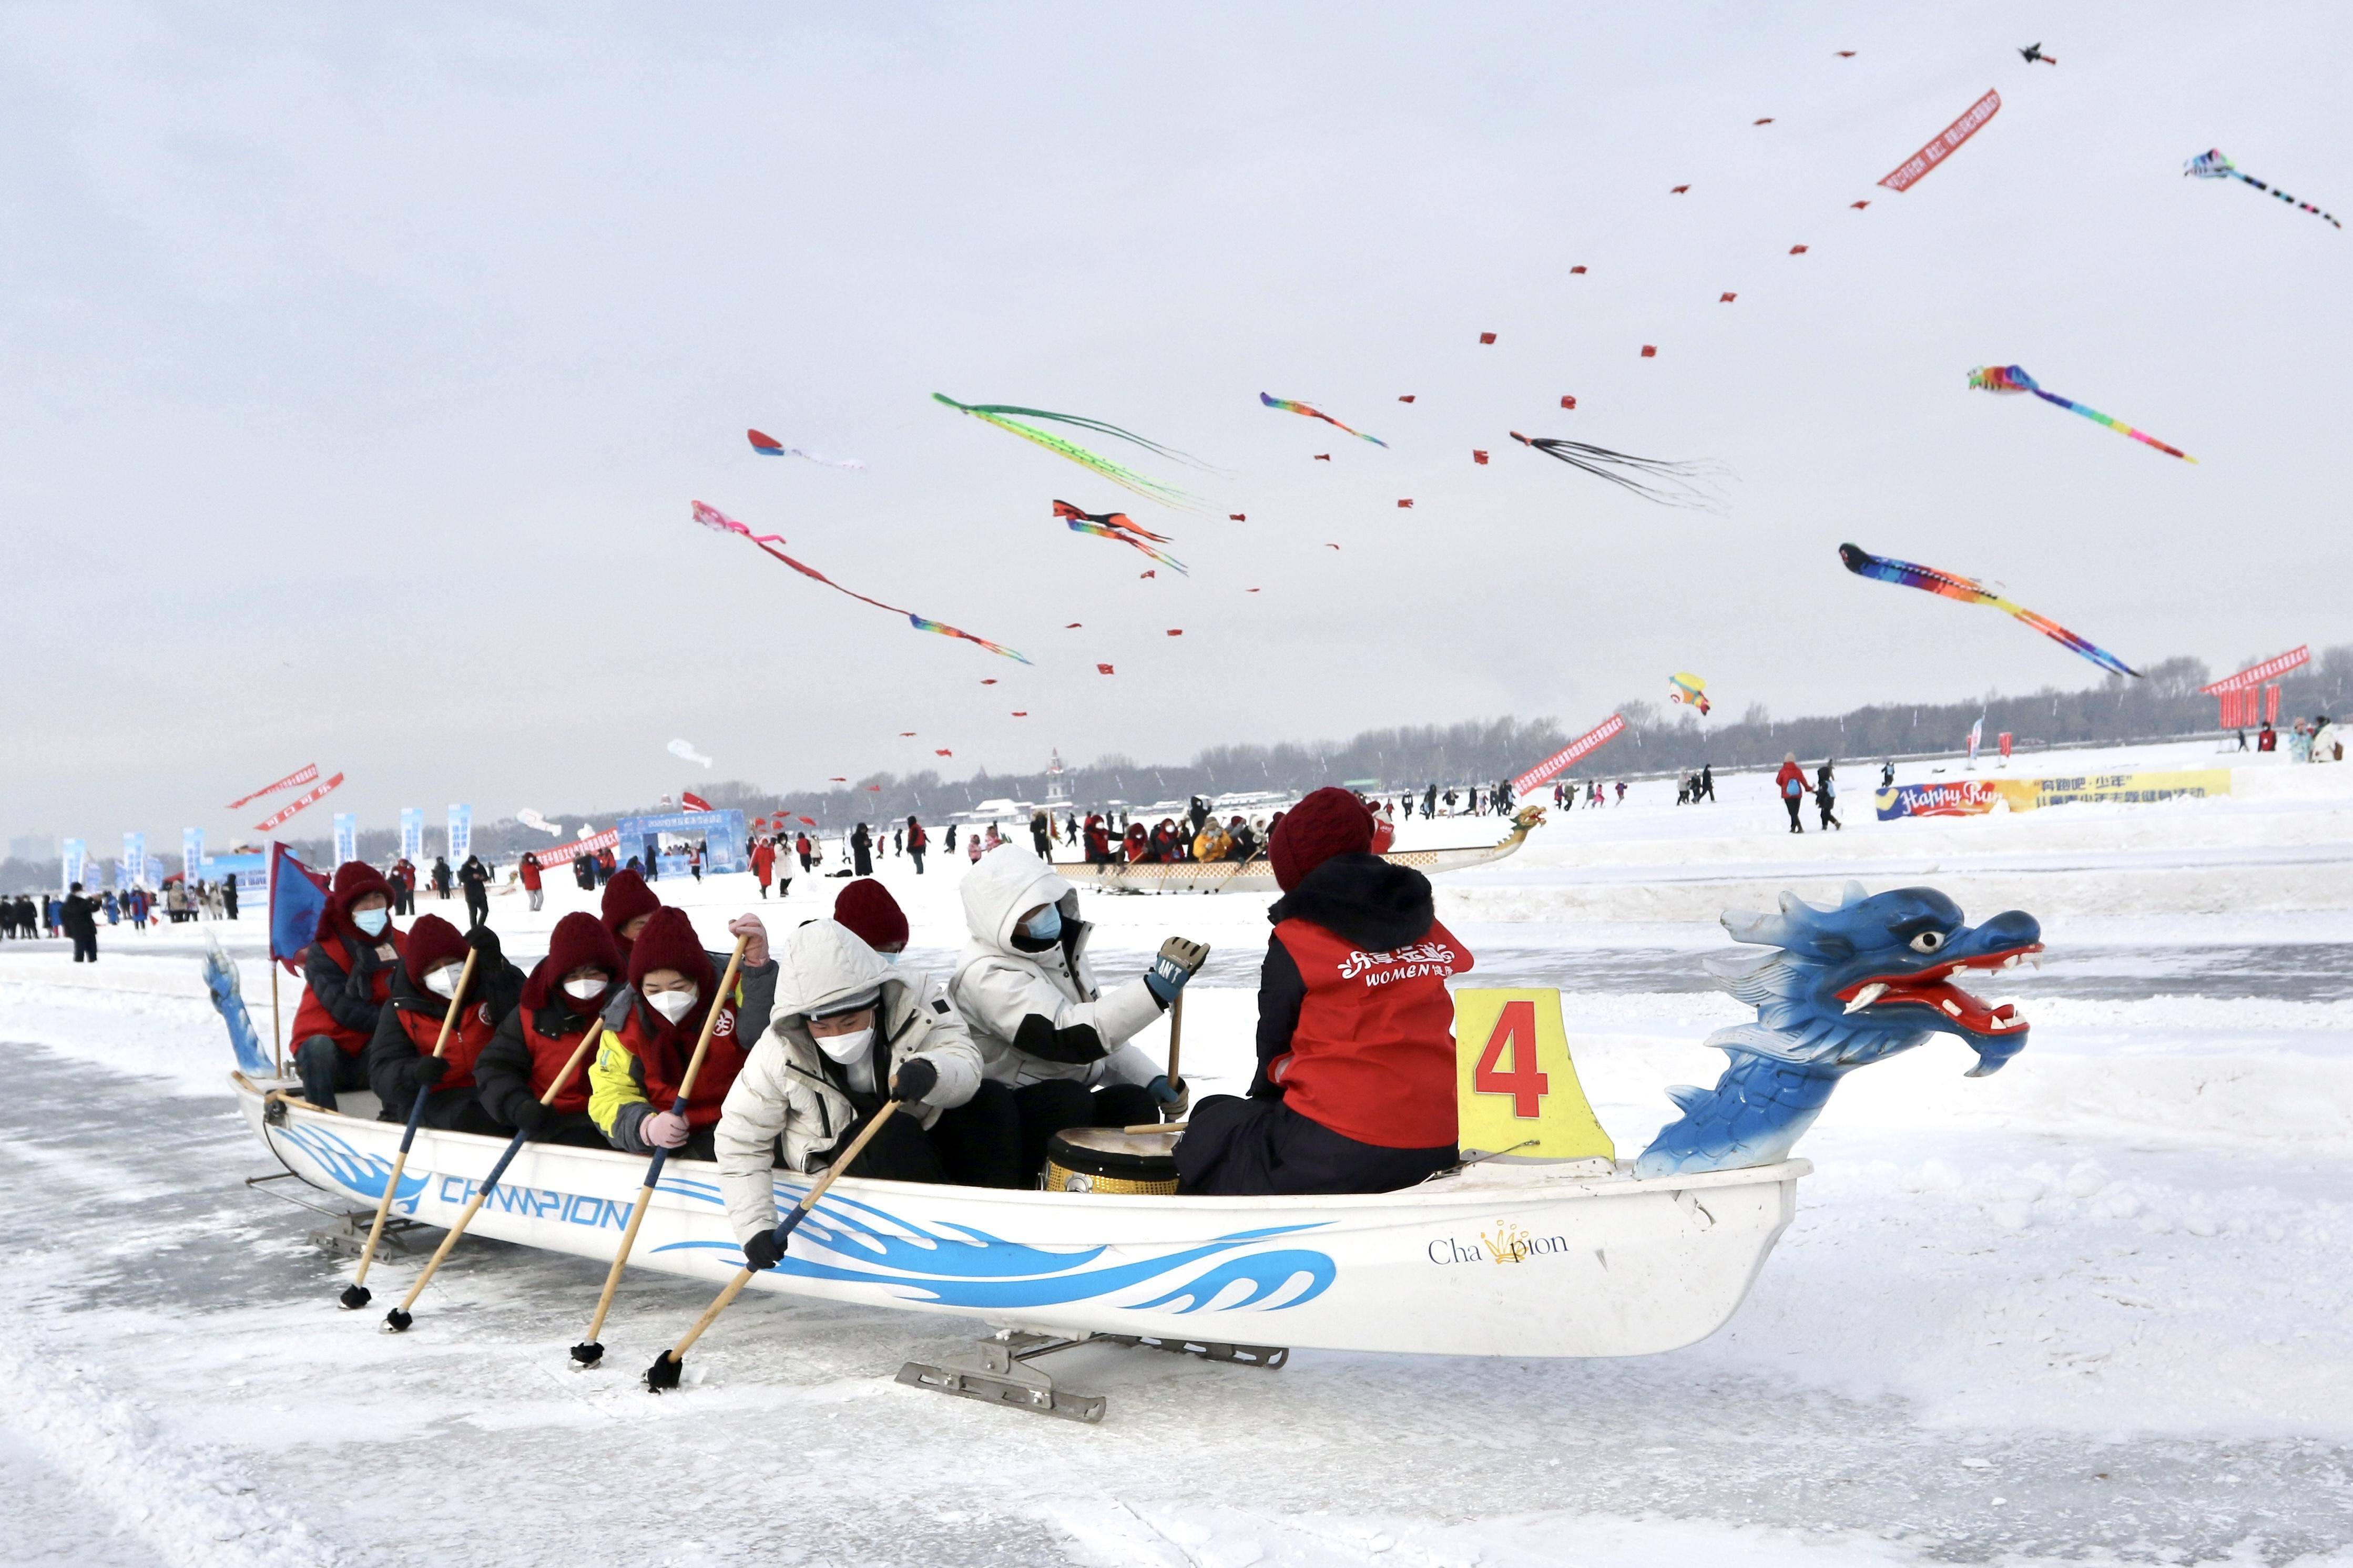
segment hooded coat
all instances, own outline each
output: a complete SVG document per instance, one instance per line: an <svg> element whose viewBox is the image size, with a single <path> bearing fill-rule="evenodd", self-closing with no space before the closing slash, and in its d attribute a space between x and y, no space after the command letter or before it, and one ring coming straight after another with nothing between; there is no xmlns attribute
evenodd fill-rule
<svg viewBox="0 0 2353 1568"><path fill-rule="evenodd" d="M888 963L846 927L820 919L794 929L777 953L773 1024L753 1048L726 1096L714 1133L714 1152L731 1224L741 1240L777 1223L772 1173L779 1163L792 1173L809 1173L828 1168L859 1122L880 1108L900 1065L919 1055L933 1064L939 1082L921 1104L905 1108L929 1130L944 1111L969 1100L982 1080L982 1061L963 1019L932 976ZM874 1038L866 1059L845 1067L824 1055L806 1026L809 1013L869 990L880 992Z"/></svg>
<svg viewBox="0 0 2353 1568"><path fill-rule="evenodd" d="M1163 1069L1130 1038L1159 1018L1164 1007L1139 977L1101 993L1085 956L1092 926L1078 918L1078 894L1068 881L1028 850L1008 844L985 855L966 874L959 887L970 938L961 952L950 991L979 1048L987 1078L1016 1087L1050 1079L1073 1079L1093 1088L1115 1083L1149 1084ZM1016 944L1016 929L1024 913L1041 903L1057 905L1063 920L1060 939L1041 952L1027 952Z"/></svg>

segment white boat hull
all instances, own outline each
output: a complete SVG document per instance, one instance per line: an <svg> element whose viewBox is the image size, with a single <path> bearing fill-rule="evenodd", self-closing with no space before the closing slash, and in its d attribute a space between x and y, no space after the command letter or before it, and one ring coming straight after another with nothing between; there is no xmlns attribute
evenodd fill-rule
<svg viewBox="0 0 2353 1568"><path fill-rule="evenodd" d="M1793 1213L1796 1183L1811 1166L1797 1159L1755 1169L1655 1179L1567 1173L1556 1167L1483 1165L1394 1194L1314 1197L1109 1196L840 1179L794 1237L785 1263L753 1279L754 1289L979 1319L996 1327L1369 1352L1554 1357L1620 1356L1667 1352L1705 1338L1730 1319ZM471 1225L470 1234L609 1261L641 1187L646 1161L617 1152L529 1144ZM290 1102L240 1074L234 1079L246 1119L291 1173L372 1208L383 1191L403 1129ZM722 1283L743 1265L709 1163L670 1163L634 1247L631 1267ZM429 1226L453 1224L504 1148L503 1140L425 1130L416 1136L394 1211ZM776 1182L780 1205L807 1191L797 1177Z"/></svg>

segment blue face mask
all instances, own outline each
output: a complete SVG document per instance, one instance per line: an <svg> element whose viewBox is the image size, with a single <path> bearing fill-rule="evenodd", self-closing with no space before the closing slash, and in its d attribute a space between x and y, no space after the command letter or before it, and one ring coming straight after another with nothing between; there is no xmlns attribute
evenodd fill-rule
<svg viewBox="0 0 2353 1568"><path fill-rule="evenodd" d="M354 924L366 934L372 937L382 935L388 923L388 911L381 909L355 911L353 917Z"/></svg>
<svg viewBox="0 0 2353 1568"><path fill-rule="evenodd" d="M1042 913L1030 917L1023 931L1031 940L1040 942L1051 942L1059 938L1062 930L1061 916L1058 905L1047 905Z"/></svg>

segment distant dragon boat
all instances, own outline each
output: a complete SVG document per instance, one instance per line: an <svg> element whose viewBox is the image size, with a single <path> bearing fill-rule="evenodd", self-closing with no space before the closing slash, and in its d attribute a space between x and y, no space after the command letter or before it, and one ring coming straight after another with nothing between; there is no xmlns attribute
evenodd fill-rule
<svg viewBox="0 0 2353 1568"><path fill-rule="evenodd" d="M1246 860L1057 864L1055 869L1078 886L1133 893L1216 893L1234 891L1273 892L1277 887L1271 865L1261 854ZM1430 875L1490 864L1513 855L1545 817L1542 806L1528 806L1516 813L1510 835L1495 845L1384 852L1384 860Z"/></svg>

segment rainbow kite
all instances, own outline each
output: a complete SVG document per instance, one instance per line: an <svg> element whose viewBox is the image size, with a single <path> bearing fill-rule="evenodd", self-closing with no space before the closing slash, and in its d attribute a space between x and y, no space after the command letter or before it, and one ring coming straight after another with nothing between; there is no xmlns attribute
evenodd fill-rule
<svg viewBox="0 0 2353 1568"><path fill-rule="evenodd" d="M863 471L867 466L860 460L833 460L804 449L787 447L756 429L749 429L746 433L750 443L755 452L763 456L797 458L824 466L839 468Z"/></svg>
<svg viewBox="0 0 2353 1568"><path fill-rule="evenodd" d="M1053 434L1024 423L1015 416L1049 420L1118 437L1170 459L1198 466L1198 460L1118 427L1089 418L1013 405L967 405L935 392L934 400L1029 441L1085 468L1138 495L1180 510L1198 510L1203 504L1200 498L1134 471Z"/></svg>
<svg viewBox="0 0 2353 1568"><path fill-rule="evenodd" d="M1281 399L1261 393L1261 402L1265 406L1318 419L1351 435L1386 449L1387 443L1373 436L1356 430L1305 403L1294 400Z"/></svg>
<svg viewBox="0 0 2353 1568"><path fill-rule="evenodd" d="M2319 208L2292 196L2242 173L2217 148L2188 160L2184 169L2184 175L2211 179L2234 178L2299 209L2321 217L2341 230L2343 226L2334 216Z"/></svg>
<svg viewBox="0 0 2353 1568"><path fill-rule="evenodd" d="M1968 385L1974 389L2003 394L2031 393L2045 401L2075 413L2174 457L2194 464L2198 460L2177 448L2084 405L2042 389L2020 365L1978 367L1969 373Z"/></svg>
<svg viewBox="0 0 2353 1568"><path fill-rule="evenodd" d="M1927 592L1968 604L1984 605L2002 610L2110 672L2137 678L2139 673L2114 656L2066 628L2014 603L1976 580L1902 561L1873 555L1849 542L1838 548L1844 567L1857 575Z"/></svg>
<svg viewBox="0 0 2353 1568"><path fill-rule="evenodd" d="M1167 538L1141 528L1124 513L1087 514L1069 502L1058 500L1052 502L1055 517L1065 521L1071 531L1126 543L1157 563L1189 575L1188 569L1180 562L1152 545L1169 542Z"/></svg>
<svg viewBox="0 0 2353 1568"><path fill-rule="evenodd" d="M786 542L781 536L754 534L747 526L699 500L692 501L692 520L718 532L737 534L754 543L759 549L804 575L859 601L905 616L915 629L965 640L994 653L1027 664L1031 663L1021 653L941 622L932 620L846 588L775 547Z"/></svg>

